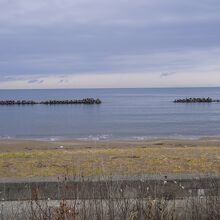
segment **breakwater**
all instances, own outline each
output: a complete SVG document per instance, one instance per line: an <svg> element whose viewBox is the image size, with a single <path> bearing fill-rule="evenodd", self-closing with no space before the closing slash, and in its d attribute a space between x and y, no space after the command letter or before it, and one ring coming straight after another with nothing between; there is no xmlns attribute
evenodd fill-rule
<svg viewBox="0 0 220 220"><path fill-rule="evenodd" d="M207 98L190 98L178 99L174 100L174 103L207 103L220 102L220 100L216 99L213 99L209 97Z"/></svg>
<svg viewBox="0 0 220 220"><path fill-rule="evenodd" d="M76 100L49 100L37 102L38 101L28 100L0 100L0 105L34 105L38 104L49 105L54 105L71 104L101 104L101 100L97 98L98 99L90 98L84 98L86 99Z"/></svg>

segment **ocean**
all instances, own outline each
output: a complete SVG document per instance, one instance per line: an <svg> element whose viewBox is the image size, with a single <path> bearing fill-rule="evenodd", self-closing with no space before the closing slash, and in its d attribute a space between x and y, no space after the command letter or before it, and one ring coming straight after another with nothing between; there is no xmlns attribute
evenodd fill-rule
<svg viewBox="0 0 220 220"><path fill-rule="evenodd" d="M159 138L194 138L220 136L220 103L181 104L173 103L173 100L177 98L194 97L210 97L216 99L220 99L220 88L150 88L148 89L66 89L36 90L0 90L0 100L13 99L20 99L41 101L51 99L79 99L87 97L99 98L103 101L101 105L59 105L49 106L45 105L23 106L0 106L0 138L5 139L35 139L50 140L69 139L92 140L141 140Z"/></svg>

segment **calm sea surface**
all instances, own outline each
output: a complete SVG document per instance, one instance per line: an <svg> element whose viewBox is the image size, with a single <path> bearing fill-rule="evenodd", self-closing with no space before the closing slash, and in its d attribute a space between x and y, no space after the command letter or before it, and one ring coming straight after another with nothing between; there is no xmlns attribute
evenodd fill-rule
<svg viewBox="0 0 220 220"><path fill-rule="evenodd" d="M24 106L0 106L0 138L44 139L49 139L53 140L60 139L90 139L94 140L109 139L139 139L164 138L194 138L208 136L220 136L220 103L204 104L176 104L172 102L175 98L194 97L205 97L220 98L220 88L174 88L170 89L86 89L64 90L0 90L0 99L31 99L39 101L50 99L78 99L88 97L100 98L103 102L101 105L64 105L48 106L44 105Z"/></svg>

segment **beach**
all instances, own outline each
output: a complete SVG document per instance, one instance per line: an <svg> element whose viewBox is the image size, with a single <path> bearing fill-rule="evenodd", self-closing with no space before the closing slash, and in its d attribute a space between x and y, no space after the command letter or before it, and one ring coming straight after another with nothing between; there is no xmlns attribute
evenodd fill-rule
<svg viewBox="0 0 220 220"><path fill-rule="evenodd" d="M20 140L0 140L0 177L25 177L48 176L102 176L110 176L119 175L126 176L156 174L179 174L218 173L220 170L220 138L203 138L199 139L159 139L140 141L88 141L70 140L54 141Z"/></svg>
<svg viewBox="0 0 220 220"><path fill-rule="evenodd" d="M220 165L220 138L204 138L200 139L158 139L139 141L115 141L87 141L71 140L53 141L31 140L0 140L0 196L1 214L3 218L7 216L11 219L31 219L31 216L37 216L49 213L47 219L60 219L56 216L66 216L70 219L89 219L96 219L100 212L104 214L102 219L109 219L108 215L123 216L134 216L137 220L140 213L145 213L149 210L150 216L143 219L156 219L157 213L167 213L168 219L173 219L168 216L175 216L179 219L188 219L191 215L193 220L198 215L203 216L210 215L211 210L218 214L219 206L219 187L220 179L219 175Z"/></svg>

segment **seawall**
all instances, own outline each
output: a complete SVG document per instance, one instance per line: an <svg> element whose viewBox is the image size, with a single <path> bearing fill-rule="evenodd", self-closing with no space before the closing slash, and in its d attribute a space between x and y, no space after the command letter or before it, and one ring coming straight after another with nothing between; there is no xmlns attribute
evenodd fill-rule
<svg viewBox="0 0 220 220"><path fill-rule="evenodd" d="M41 200L78 199L104 199L115 198L113 199L122 198L143 198L148 196L155 197L164 197L168 199L177 198L183 198L189 196L204 195L211 192L214 195L220 195L220 175L186 175L152 175L133 177L99 177L85 178L79 177L77 178L73 177L69 178L47 177L19 178L1 178L0 183L0 201L34 200L37 199Z"/></svg>

